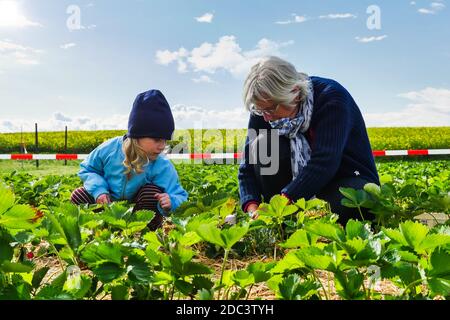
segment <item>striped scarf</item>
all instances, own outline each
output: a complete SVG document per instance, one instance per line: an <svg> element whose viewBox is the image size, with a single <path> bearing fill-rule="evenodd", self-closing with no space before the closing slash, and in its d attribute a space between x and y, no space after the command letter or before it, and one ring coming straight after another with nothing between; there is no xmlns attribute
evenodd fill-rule
<svg viewBox="0 0 450 320"><path fill-rule="evenodd" d="M306 99L300 106L298 114L293 118L284 118L269 122L273 129L278 129L278 134L281 136L285 136L290 139L291 151L291 163L293 178L293 180L299 175L310 159L311 155L311 148L304 134L309 128L310 123L313 110L313 87L310 79L309 84L308 93Z"/></svg>

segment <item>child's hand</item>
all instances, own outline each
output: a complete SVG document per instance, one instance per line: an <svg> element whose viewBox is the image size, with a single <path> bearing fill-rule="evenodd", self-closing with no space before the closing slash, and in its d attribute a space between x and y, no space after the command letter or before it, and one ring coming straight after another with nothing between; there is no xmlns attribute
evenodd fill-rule
<svg viewBox="0 0 450 320"><path fill-rule="evenodd" d="M171 209L171 201L169 195L166 193L157 193L156 192L155 197L158 201L159 202L161 207L166 211L170 211Z"/></svg>
<svg viewBox="0 0 450 320"><path fill-rule="evenodd" d="M102 194L97 198L96 203L99 204L107 204L111 203L110 195L108 194Z"/></svg>

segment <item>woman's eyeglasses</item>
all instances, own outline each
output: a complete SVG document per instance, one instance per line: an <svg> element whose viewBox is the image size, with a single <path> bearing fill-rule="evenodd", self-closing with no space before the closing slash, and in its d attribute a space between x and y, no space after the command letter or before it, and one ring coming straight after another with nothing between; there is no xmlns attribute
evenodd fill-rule
<svg viewBox="0 0 450 320"><path fill-rule="evenodd" d="M269 108L265 109L258 108L256 105L252 105L250 109L250 112L255 115L261 116L264 114L272 115L272 114L276 113L277 110L280 104L274 103L274 105Z"/></svg>

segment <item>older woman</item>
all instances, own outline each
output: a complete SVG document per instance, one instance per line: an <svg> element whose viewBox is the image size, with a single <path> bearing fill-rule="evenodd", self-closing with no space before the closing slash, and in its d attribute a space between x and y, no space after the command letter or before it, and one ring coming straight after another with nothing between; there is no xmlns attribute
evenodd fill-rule
<svg viewBox="0 0 450 320"><path fill-rule="evenodd" d="M315 197L328 201L333 212L339 215L339 222L345 225L348 220L361 218L358 210L341 206L342 197L338 187L348 187L360 189L368 182L379 184L379 179L365 125L361 112L349 92L337 82L333 80L299 73L292 64L277 57L269 57L253 66L245 82L243 96L246 107L251 113L248 127L249 131L245 147L245 159L240 165L238 177L242 209L250 214L255 213L261 201L269 201L272 196L280 194L292 201L302 198L309 199ZM263 150L262 145L269 148L271 164L263 160L261 151L252 161L249 155L254 154L256 149ZM364 218L369 220L374 218L368 211L363 211ZM277 170L268 170L275 162ZM275 133L276 139L269 138L269 136Z"/></svg>

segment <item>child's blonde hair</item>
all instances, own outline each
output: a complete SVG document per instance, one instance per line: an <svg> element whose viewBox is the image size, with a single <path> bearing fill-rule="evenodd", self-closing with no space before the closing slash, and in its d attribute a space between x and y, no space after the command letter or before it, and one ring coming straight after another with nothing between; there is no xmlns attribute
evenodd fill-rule
<svg viewBox="0 0 450 320"><path fill-rule="evenodd" d="M143 166L149 162L149 160L146 152L142 149L138 143L138 139L134 138L126 138L123 143L123 151L125 155L125 159L123 163L126 169L125 172L129 180L133 171L137 174L144 173Z"/></svg>

